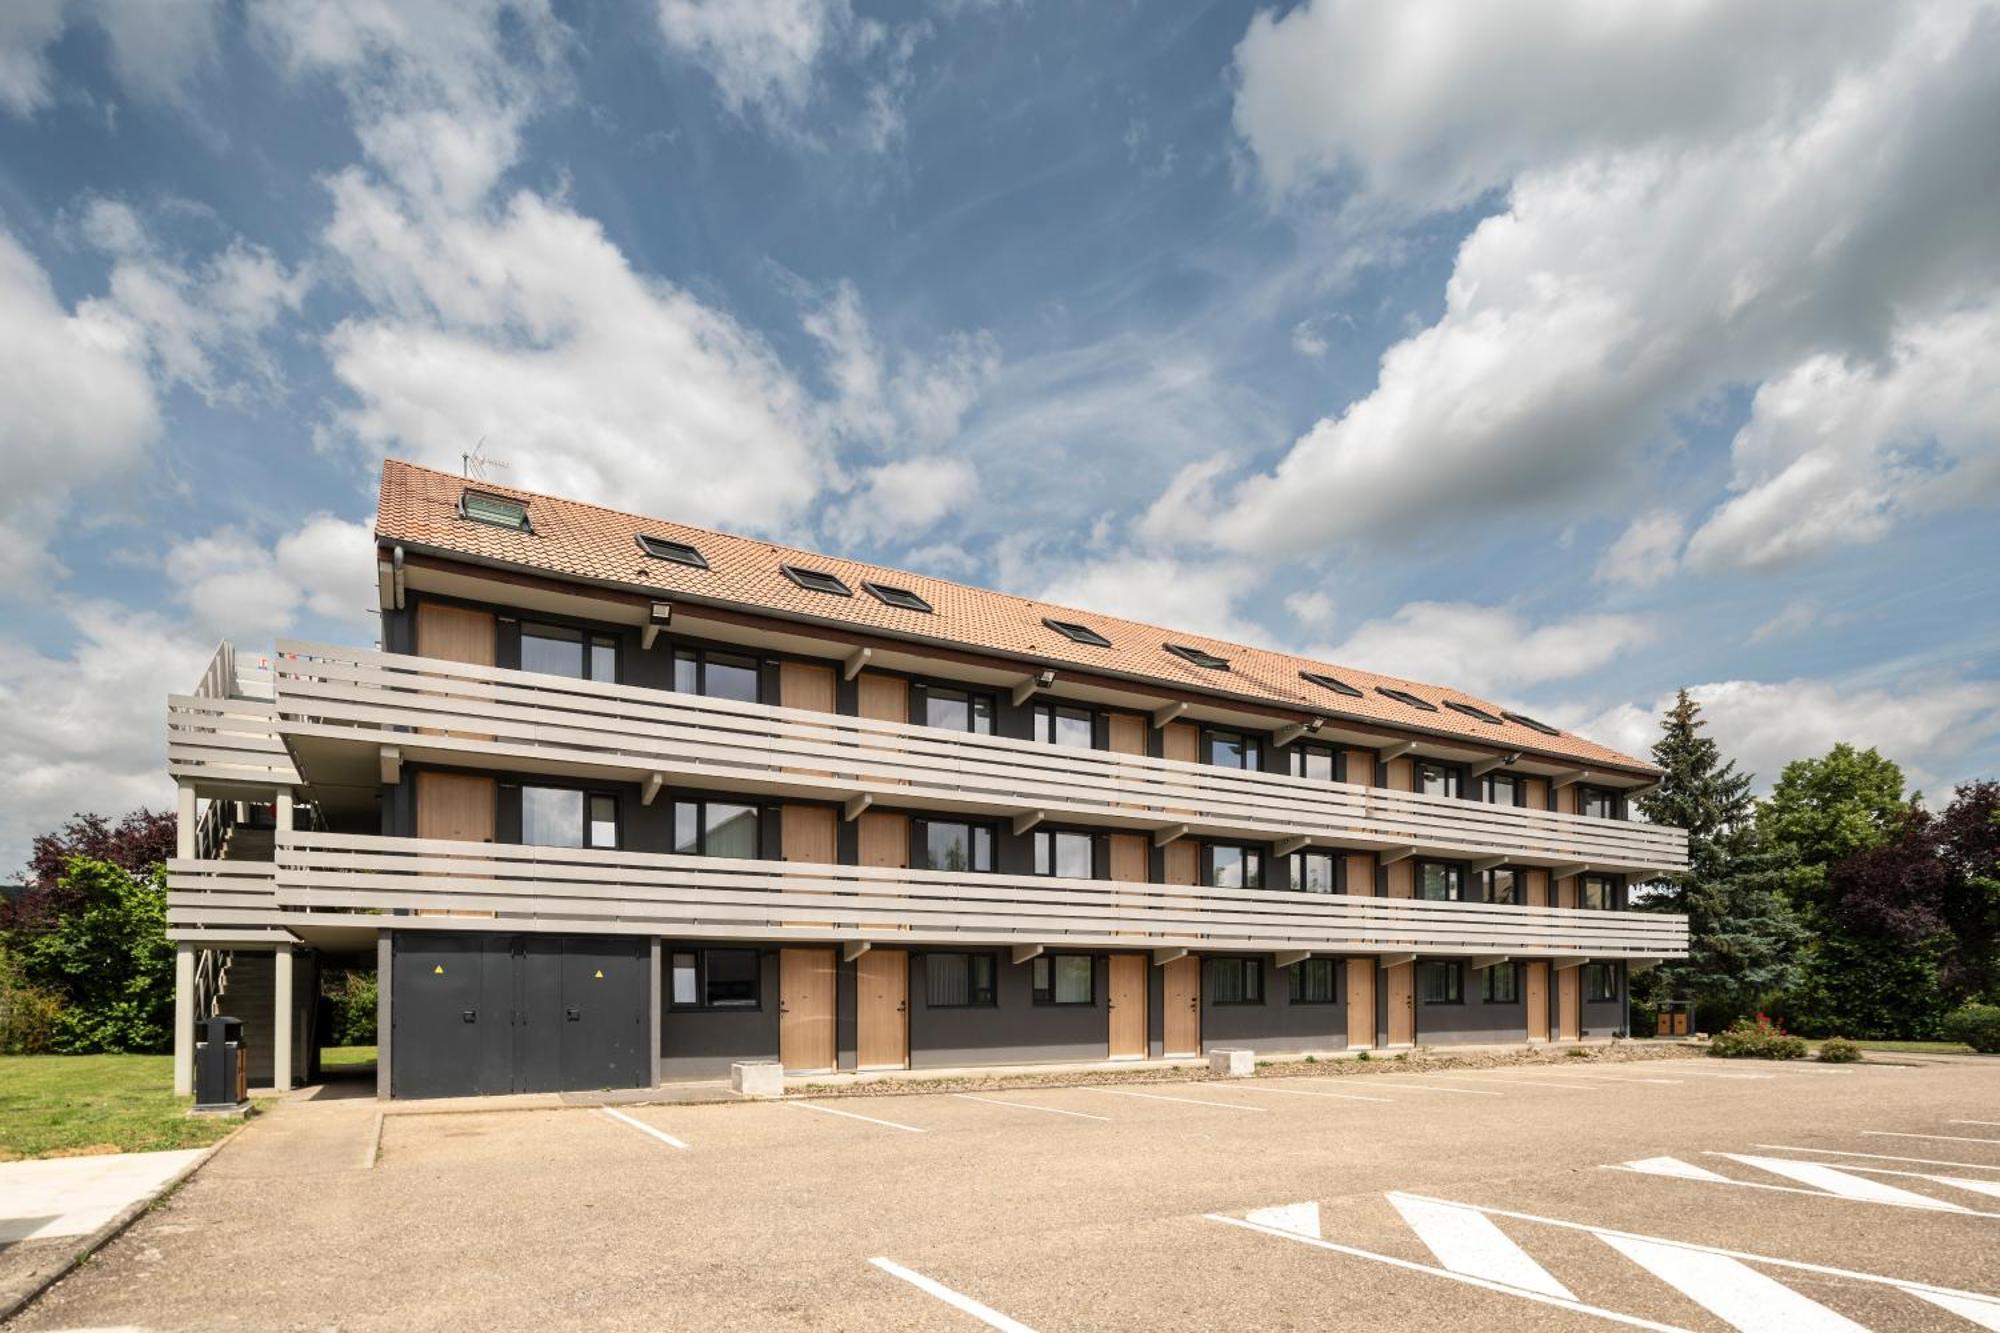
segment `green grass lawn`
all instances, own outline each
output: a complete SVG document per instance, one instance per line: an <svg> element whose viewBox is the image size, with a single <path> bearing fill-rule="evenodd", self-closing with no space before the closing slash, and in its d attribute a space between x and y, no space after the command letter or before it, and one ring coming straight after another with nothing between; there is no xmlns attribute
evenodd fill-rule
<svg viewBox="0 0 2000 1333"><path fill-rule="evenodd" d="M327 1070L347 1068L374 1064L377 1059L377 1046L321 1047L320 1056L322 1068Z"/></svg>
<svg viewBox="0 0 2000 1333"><path fill-rule="evenodd" d="M1973 1053L1971 1047L1961 1043L1944 1041L1857 1040L1855 1044L1865 1050L1913 1053L1951 1053L1968 1054Z"/></svg>
<svg viewBox="0 0 2000 1333"><path fill-rule="evenodd" d="M185 1113L192 1100L172 1095L171 1056L131 1055L59 1056L0 1057L0 1160L74 1154L80 1150L152 1151L204 1146L226 1135L241 1122L241 1117L189 1118Z"/></svg>

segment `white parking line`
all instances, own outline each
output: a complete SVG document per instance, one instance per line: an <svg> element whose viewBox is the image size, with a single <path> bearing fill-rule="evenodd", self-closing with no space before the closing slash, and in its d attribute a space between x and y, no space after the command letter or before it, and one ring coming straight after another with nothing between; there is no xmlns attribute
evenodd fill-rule
<svg viewBox="0 0 2000 1333"><path fill-rule="evenodd" d="M1043 1106L969 1094L957 1093L952 1095L959 1098L989 1104L1043 1112L1098 1121L1109 1122L1109 1117L1060 1108Z"/></svg>
<svg viewBox="0 0 2000 1333"><path fill-rule="evenodd" d="M1093 1087L1085 1090L1112 1095L1119 1095L1150 1100L1181 1103L1260 1113L1267 1111L1267 1107L1160 1094L1156 1094L1101 1087Z"/></svg>
<svg viewBox="0 0 2000 1333"><path fill-rule="evenodd" d="M1389 1200L1410 1228L1444 1266L1454 1272L1489 1279L1514 1288L1538 1292L1561 1299L1575 1301L1578 1297L1507 1236L1491 1219L1477 1209L1436 1203L1392 1195Z"/></svg>
<svg viewBox="0 0 2000 1333"><path fill-rule="evenodd" d="M1496 1097L1501 1097L1506 1094L1498 1092L1432 1083L1426 1078L1422 1083L1393 1084L1384 1082L1383 1086L1393 1089L1427 1091ZM1380 1079L1388 1076L1371 1076Z"/></svg>
<svg viewBox="0 0 2000 1333"><path fill-rule="evenodd" d="M868 1261L881 1270L908 1283L980 1321L989 1327L1009 1333L1035 1333L1030 1327L996 1311L982 1303L879 1255Z"/></svg>
<svg viewBox="0 0 2000 1333"><path fill-rule="evenodd" d="M1546 1078L1520 1078L1501 1075L1490 1076L1473 1073L1466 1075L1468 1080L1475 1079L1480 1083L1493 1082L1530 1087L1545 1087L1572 1090L1601 1090L1603 1085L1599 1083L1580 1083L1564 1082Z"/></svg>
<svg viewBox="0 0 2000 1333"><path fill-rule="evenodd" d="M1932 1198L1854 1174L1849 1170L1816 1162L1731 1153L1708 1154L1771 1173L1786 1179L1845 1198L1950 1212L1968 1211L1959 1205Z"/></svg>
<svg viewBox="0 0 2000 1333"><path fill-rule="evenodd" d="M2000 1121L1964 1119L1951 1119L1947 1123L1959 1125L1972 1125L1977 1126L2000 1127Z"/></svg>
<svg viewBox="0 0 2000 1333"><path fill-rule="evenodd" d="M640 1120L607 1106L598 1108L611 1118L667 1144L676 1149L685 1151L689 1149L688 1144Z"/></svg>
<svg viewBox="0 0 2000 1333"><path fill-rule="evenodd" d="M1886 1131L1860 1131L1865 1136L1892 1137L2000 1145L2000 1139Z"/></svg>
<svg viewBox="0 0 2000 1333"><path fill-rule="evenodd" d="M816 1105L801 1101L784 1103L802 1109L863 1121L907 1132L927 1132L921 1128L846 1111Z"/></svg>
<svg viewBox="0 0 2000 1333"><path fill-rule="evenodd" d="M1672 1177L1739 1188L1798 1194L1819 1199L1834 1199L1910 1209L1952 1213L1971 1218L2000 1220L2000 1213L1980 1212L1914 1195L1909 1197L1922 1202L1906 1202L1890 1198L1863 1197L1860 1192L1833 1192L1828 1190L1741 1180L1708 1174L1697 1174L1702 1170L1685 1163L1677 1164L1687 1169L1680 1170L1667 1166L1675 1159L1656 1158L1637 1163L1605 1164L1600 1169L1657 1177Z"/></svg>
<svg viewBox="0 0 2000 1333"><path fill-rule="evenodd" d="M1262 1083L1248 1083L1232 1087L1232 1091L1250 1091L1381 1103L1396 1104L1396 1099L1375 1097L1358 1094L1341 1093L1317 1089L1302 1089L1268 1086Z"/></svg>
<svg viewBox="0 0 2000 1333"><path fill-rule="evenodd" d="M1743 1333L1866 1333L1863 1327L1733 1258L1684 1250L1678 1247L1618 1236L1602 1235L1603 1242Z"/></svg>
<svg viewBox="0 0 2000 1333"><path fill-rule="evenodd" d="M1918 1179L2000 1199L2000 1180L1981 1180L1931 1173L1923 1173L1854 1164L1843 1164L1846 1171Z"/></svg>
<svg viewBox="0 0 2000 1333"><path fill-rule="evenodd" d="M1775 1145L1759 1143L1752 1146L1769 1150L1800 1152L1875 1160L1884 1160L1915 1164L1932 1165L1968 1169L2000 1171L2000 1165L1990 1164L1981 1164L1866 1153L1789 1145Z"/></svg>
<svg viewBox="0 0 2000 1333"><path fill-rule="evenodd" d="M1636 1084L1677 1085L1683 1082L1683 1079L1652 1076L1603 1074L1577 1071L1565 1071L1565 1077L1586 1079L1617 1084Z"/></svg>

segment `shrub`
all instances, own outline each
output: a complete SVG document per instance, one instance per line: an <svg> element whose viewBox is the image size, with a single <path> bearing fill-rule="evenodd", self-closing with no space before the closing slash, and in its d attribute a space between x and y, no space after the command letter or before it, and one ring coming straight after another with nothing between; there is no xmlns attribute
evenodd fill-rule
<svg viewBox="0 0 2000 1333"><path fill-rule="evenodd" d="M163 866L138 875L114 864L80 857L70 858L61 886L68 905L61 916L41 928L16 935L19 965L26 982L59 998L61 1006L53 1021L50 1049L63 1054L164 1051L170 1046L174 997L175 952L165 935L165 887Z"/></svg>
<svg viewBox="0 0 2000 1333"><path fill-rule="evenodd" d="M1943 1035L1949 1040L1961 1042L1972 1047L1975 1051L1989 1054L2000 1053L2000 1005L1973 1003L1963 1006L1947 1015L1942 1024Z"/></svg>
<svg viewBox="0 0 2000 1333"><path fill-rule="evenodd" d="M1759 1014L1755 1021L1739 1020L1724 1032L1716 1035L1709 1044L1709 1055L1722 1058L1801 1059L1807 1054L1805 1039L1788 1034L1765 1015Z"/></svg>
<svg viewBox="0 0 2000 1333"><path fill-rule="evenodd" d="M30 984L22 974L19 961L0 943L0 1055L29 1055L47 1053L53 1044L62 1006L60 997L51 991Z"/></svg>
<svg viewBox="0 0 2000 1333"><path fill-rule="evenodd" d="M1840 1037L1831 1037L1824 1040L1819 1047L1817 1058L1820 1062L1833 1063L1850 1063L1859 1061L1861 1057L1861 1050L1853 1041Z"/></svg>
<svg viewBox="0 0 2000 1333"><path fill-rule="evenodd" d="M331 1006L331 1023L322 1044L337 1047L374 1045L377 1040L377 980L373 971L337 970L324 974L322 989Z"/></svg>
<svg viewBox="0 0 2000 1333"><path fill-rule="evenodd" d="M1582 1047L1571 1047L1565 1050L1566 1058L1583 1059L1591 1058L1592 1052Z"/></svg>

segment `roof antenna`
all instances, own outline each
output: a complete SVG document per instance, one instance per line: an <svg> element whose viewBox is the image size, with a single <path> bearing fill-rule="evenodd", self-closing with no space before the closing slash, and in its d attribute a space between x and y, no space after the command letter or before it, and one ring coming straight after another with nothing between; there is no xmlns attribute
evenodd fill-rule
<svg viewBox="0 0 2000 1333"><path fill-rule="evenodd" d="M463 452L461 456L463 473L466 478L483 481L488 480L486 473L488 468L505 470L509 465L504 461L484 456L483 452L486 439L483 435L471 451Z"/></svg>

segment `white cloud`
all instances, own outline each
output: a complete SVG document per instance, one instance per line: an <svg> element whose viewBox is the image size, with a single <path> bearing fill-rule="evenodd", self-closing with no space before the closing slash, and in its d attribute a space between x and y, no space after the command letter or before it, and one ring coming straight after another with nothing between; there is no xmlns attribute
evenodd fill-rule
<svg viewBox="0 0 2000 1333"><path fill-rule="evenodd" d="M288 630L307 614L355 633L375 631L376 587L373 528L320 512L269 546L233 528L177 543L167 554L163 569L200 633L212 639L227 638L245 646L260 644Z"/></svg>
<svg viewBox="0 0 2000 1333"><path fill-rule="evenodd" d="M1793 637L1815 629L1837 627L1853 620L1852 613L1825 610L1811 598L1800 598L1789 602L1751 633L1748 642L1753 644Z"/></svg>
<svg viewBox="0 0 2000 1333"><path fill-rule="evenodd" d="M46 49L60 36L64 26L64 0L15 0L0 7L0 106L17 116L28 117L52 102L51 73L46 56Z"/></svg>
<svg viewBox="0 0 2000 1333"><path fill-rule="evenodd" d="M1044 600L1234 641L1254 643L1269 637L1238 614L1238 603L1259 582L1261 571L1242 562L1212 560L1185 562L1161 555L1121 554L1088 563L1045 582L1032 596Z"/></svg>
<svg viewBox="0 0 2000 1333"><path fill-rule="evenodd" d="M1390 617L1364 622L1341 644L1309 651L1310 656L1404 678L1448 684L1482 694L1506 694L1541 682L1566 679L1589 673L1656 637L1656 627L1644 617L1614 614L1584 614L1536 626L1505 608L1462 603L1417 602L1404 605Z"/></svg>
<svg viewBox="0 0 2000 1333"><path fill-rule="evenodd" d="M1605 5L1569 0L1468 12L1438 2L1380 6L1322 0L1277 19L1259 15L1238 51L1237 123L1266 181L1283 191L1331 180L1351 190L1349 207L1414 217L1506 193L1460 247L1439 320L1385 352L1374 390L1307 431L1272 472L1243 482L1217 517L1215 533L1232 550L1283 554L1493 511L1607 505L1637 489L1640 455L1672 443L1674 419L1734 385L1759 383L1815 357L1879 349L2000 274L2000 142L1982 130L2000 116L2000 28L1991 5L1859 3L1830 16L1822 4Z"/></svg>
<svg viewBox="0 0 2000 1333"><path fill-rule="evenodd" d="M756 110L782 123L801 110L811 95L815 71L823 52L853 24L853 14L847 0L659 0L657 11L660 30L669 47L700 64L713 79L726 106L736 115Z"/></svg>
<svg viewBox="0 0 2000 1333"><path fill-rule="evenodd" d="M1637 587L1646 587L1663 581L1676 571L1685 534L1685 522L1679 515L1667 510L1651 510L1635 518L1625 531L1605 552L1595 568L1594 577L1599 582L1622 583Z"/></svg>
<svg viewBox="0 0 2000 1333"><path fill-rule="evenodd" d="M1767 791L1789 761L1821 756L1840 740L1876 748L1901 765L1912 786L1921 787L1933 805L1942 804L1951 784L1976 775L1965 770L1971 755L2000 736L2000 681L1939 681L1894 691L1807 678L1779 682L1728 680L1689 687L1709 724L1708 735ZM1659 718L1674 701L1665 694L1648 706L1629 702L1580 719L1570 710L1545 709L1551 720L1561 717L1582 734L1627 753L1646 755L1659 734Z"/></svg>
<svg viewBox="0 0 2000 1333"><path fill-rule="evenodd" d="M1931 512L2000 500L2000 387L1990 369L2000 362L2000 300L1992 299L1921 324L1899 328L1889 353L1880 362L1864 363L1832 355L1814 356L1757 389L1750 418L1733 442L1735 494L1696 531L1688 546L1688 564L1697 569L1760 568L1795 562L1833 547L1876 541L1898 523Z"/></svg>
<svg viewBox="0 0 2000 1333"><path fill-rule="evenodd" d="M19 594L55 569L46 549L76 489L131 468L160 431L159 409L146 371L144 348L128 325L95 302L85 302L73 314L61 307L42 268L9 234L0 229L0 446L6 458L7 484L0 492L0 562L10 573L3 586Z"/></svg>
<svg viewBox="0 0 2000 1333"><path fill-rule="evenodd" d="M187 692L195 685L214 647L152 616L93 601L76 606L68 613L78 641L66 656L48 656L12 639L0 639L0 751L10 758L0 773L0 874L24 864L30 840L80 810L116 813L142 805L169 808L174 793L166 776L164 700L168 693Z"/></svg>
<svg viewBox="0 0 2000 1333"><path fill-rule="evenodd" d="M217 63L221 0L68 0L10 0L0 7L0 107L22 117L31 116L54 101L47 50L60 37L68 21L90 18L102 31L107 43L112 70L123 88L137 98L158 103L185 103L191 83Z"/></svg>
<svg viewBox="0 0 2000 1333"><path fill-rule="evenodd" d="M977 494L979 476L971 463L959 458L928 456L893 462L868 470L854 494L828 517L828 529L838 540L852 544L913 541Z"/></svg>
<svg viewBox="0 0 2000 1333"><path fill-rule="evenodd" d="M1334 599L1323 590L1302 590L1287 595L1283 600L1283 605L1301 624L1315 631L1324 632L1334 622L1336 609Z"/></svg>
<svg viewBox="0 0 2000 1333"><path fill-rule="evenodd" d="M802 327L822 348L835 394L830 410L833 428L841 437L876 446L935 446L956 436L965 416L1000 369L999 345L986 331L948 336L933 356L926 358L906 351L893 358L880 347L854 284L843 280L803 313Z"/></svg>
<svg viewBox="0 0 2000 1333"><path fill-rule="evenodd" d="M1300 321L1294 326L1291 337L1291 344L1294 350L1306 358L1316 360L1324 357L1330 348L1319 321L1308 319Z"/></svg>

